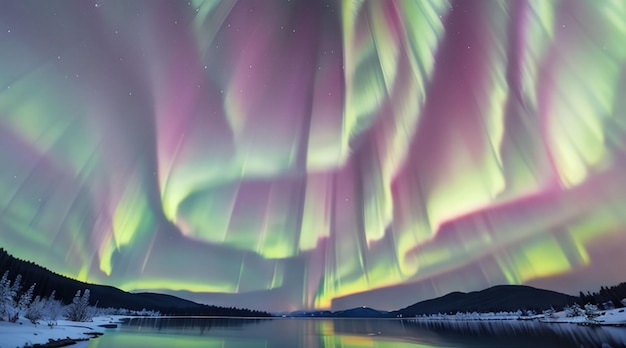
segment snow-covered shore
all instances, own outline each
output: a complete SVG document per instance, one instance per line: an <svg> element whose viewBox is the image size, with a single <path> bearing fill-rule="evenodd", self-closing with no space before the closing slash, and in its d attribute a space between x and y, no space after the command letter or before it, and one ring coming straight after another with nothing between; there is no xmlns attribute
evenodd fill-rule
<svg viewBox="0 0 626 348"><path fill-rule="evenodd" d="M586 325L615 326L626 326L626 308L619 308L601 311L600 314L591 321L583 315L571 317L567 316L565 311L557 312L550 316L546 316L542 314L536 315L532 315L523 317L515 313L468 313L446 314L431 315L411 318L403 318L415 321L490 321L513 320L531 320L548 323L566 323Z"/></svg>
<svg viewBox="0 0 626 348"><path fill-rule="evenodd" d="M0 322L0 348L19 348L49 343L52 340L60 340L69 338L73 340L87 340L94 337L93 332L103 334L104 328L100 325L113 324L118 323L123 316L102 316L100 317L94 317L92 322L76 322L65 320L57 320L57 325L52 327L43 322L37 325L24 318L20 318L16 323L4 322Z"/></svg>
<svg viewBox="0 0 626 348"><path fill-rule="evenodd" d="M111 315L95 317L92 322L77 322L66 320L58 320L56 326L50 327L44 322L36 325L24 318L20 318L16 324L4 321L0 321L0 348L19 348L48 343L52 340L62 340L68 338L77 341L83 341L71 347L87 347L89 339L94 337L94 333L105 333L102 325L113 324L118 324L122 318L127 318L128 316ZM605 310L591 322L584 316L568 317L565 312L557 312L549 316L537 315L520 318L516 313L459 313L451 315L442 314L410 318L403 318L404 320L422 322L443 321L447 322L464 321L501 321L525 319L538 323L554 323L609 326L626 326L626 312L624 308Z"/></svg>
<svg viewBox="0 0 626 348"><path fill-rule="evenodd" d="M601 311L602 314L592 320L588 320L585 316L568 317L562 312L558 312L552 318L546 317L540 318L540 321L554 323L573 323L587 325L616 326L626 326L626 308L616 308L618 309L613 309Z"/></svg>

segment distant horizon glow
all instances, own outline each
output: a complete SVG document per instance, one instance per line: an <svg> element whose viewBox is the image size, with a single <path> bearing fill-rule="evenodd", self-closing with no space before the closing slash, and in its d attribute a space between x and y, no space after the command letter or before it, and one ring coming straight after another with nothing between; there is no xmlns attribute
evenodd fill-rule
<svg viewBox="0 0 626 348"><path fill-rule="evenodd" d="M620 266L626 264L622 248L626 219L626 4L622 0L432 1L163 0L41 1L0 2L0 192L0 245L11 253L74 279L115 286L128 291L166 292L205 303L267 310L340 309L364 305L393 310L447 292L478 290L500 284L526 284L571 293L626 281Z"/></svg>

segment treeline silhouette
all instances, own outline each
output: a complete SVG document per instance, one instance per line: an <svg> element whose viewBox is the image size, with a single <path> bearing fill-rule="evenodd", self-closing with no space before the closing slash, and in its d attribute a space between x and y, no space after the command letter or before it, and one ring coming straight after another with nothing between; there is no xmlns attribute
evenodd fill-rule
<svg viewBox="0 0 626 348"><path fill-rule="evenodd" d="M36 284L33 296L48 297L55 290L57 299L66 304L71 303L75 294L79 290L89 289L91 294L90 299L90 305L102 308L120 308L138 311L144 309L158 311L165 315L223 316L262 317L270 317L269 313L261 311L230 307L230 308L201 304L169 295L153 293L129 293L114 287L81 282L55 273L32 262L19 259L12 256L5 249L0 247L0 276L8 270L10 280L14 281L18 274L22 276L22 284Z"/></svg>
<svg viewBox="0 0 626 348"><path fill-rule="evenodd" d="M615 308L619 308L624 307L624 303L622 303L622 300L626 299L626 282L619 283L620 284L608 287L606 286L602 286L599 292L587 292L586 294L581 291L579 294L580 302L581 306L582 305L589 303L596 305L603 305L609 302L611 302Z"/></svg>

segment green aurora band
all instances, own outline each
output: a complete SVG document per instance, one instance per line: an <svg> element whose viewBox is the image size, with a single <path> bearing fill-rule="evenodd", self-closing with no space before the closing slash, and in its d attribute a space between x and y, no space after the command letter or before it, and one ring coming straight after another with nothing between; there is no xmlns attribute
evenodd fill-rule
<svg viewBox="0 0 626 348"><path fill-rule="evenodd" d="M1 1L0 5L0 247L72 278L134 290L164 291L209 303L275 310L310 308L343 308L362 304L391 309L455 290L474 290L497 284L532 284L568 292L623 281L626 199L626 2L622 0L441 1L437 0L357 1L255 0Z"/></svg>

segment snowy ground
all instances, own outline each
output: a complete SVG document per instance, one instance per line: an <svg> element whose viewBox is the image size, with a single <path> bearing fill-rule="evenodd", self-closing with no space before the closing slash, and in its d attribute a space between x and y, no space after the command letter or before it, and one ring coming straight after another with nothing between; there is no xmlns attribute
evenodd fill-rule
<svg viewBox="0 0 626 348"><path fill-rule="evenodd" d="M559 312L555 313L555 318L543 318L540 320L545 322L568 323L592 323L601 325L618 326L626 326L626 308L617 308L619 309L614 309L602 311L604 314L595 318L595 321L591 322L583 316L573 317L566 317L564 312Z"/></svg>
<svg viewBox="0 0 626 348"><path fill-rule="evenodd" d="M57 325L51 328L43 322L37 325L31 323L26 319L22 318L16 323L0 322L0 348L14 348L46 343L51 339L55 340L68 338L75 339L87 339L93 336L84 333L95 332L104 332L104 329L98 325L117 323L122 316L104 316L102 317L95 317L92 322L74 322L66 320L58 320ZM86 348L86 343L81 346Z"/></svg>
<svg viewBox="0 0 626 348"><path fill-rule="evenodd" d="M615 326L626 326L626 308L619 308L599 312L605 313L597 317L592 321L588 320L585 316L567 317L565 311L556 312L553 317L548 318L541 314L527 317L521 317L517 314L513 313L459 313L450 315L444 314L412 318L405 318L420 321L442 320L447 321L460 321L483 320L487 321L494 320L516 320L520 319L531 320L537 320L542 322L557 323L592 324L598 325Z"/></svg>

